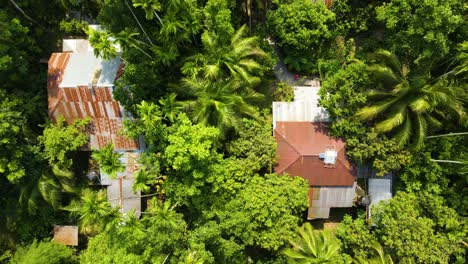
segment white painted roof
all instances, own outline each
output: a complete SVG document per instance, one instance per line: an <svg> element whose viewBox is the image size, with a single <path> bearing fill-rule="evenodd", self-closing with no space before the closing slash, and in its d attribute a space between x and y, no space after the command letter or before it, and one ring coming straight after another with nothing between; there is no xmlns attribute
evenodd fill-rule
<svg viewBox="0 0 468 264"><path fill-rule="evenodd" d="M65 52L91 52L94 50L93 49L89 44L88 40L84 39L64 39L62 45L62 51Z"/></svg>
<svg viewBox="0 0 468 264"><path fill-rule="evenodd" d="M318 102L320 98L319 94L320 86L294 86L294 102L273 102L273 125L275 128L276 122L281 121L311 122L329 122L329 115L325 108L319 106Z"/></svg>
<svg viewBox="0 0 468 264"><path fill-rule="evenodd" d="M64 73L63 79L59 87L70 87L83 86L91 84L96 81L93 81L95 74L98 74L96 86L106 87L113 86L116 74L121 63L120 56L113 58L108 61L95 57L93 52L85 51L87 52L74 52L71 56Z"/></svg>

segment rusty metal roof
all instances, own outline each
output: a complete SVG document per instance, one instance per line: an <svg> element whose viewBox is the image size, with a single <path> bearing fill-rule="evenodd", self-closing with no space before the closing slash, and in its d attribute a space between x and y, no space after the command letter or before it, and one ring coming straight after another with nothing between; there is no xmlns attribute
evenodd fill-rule
<svg viewBox="0 0 468 264"><path fill-rule="evenodd" d="M279 174L286 173L293 176L299 176L308 180L310 186L353 186L355 179L355 170L345 155L345 144L343 140L338 140L333 138L328 135L328 129L325 123L301 122L276 122L275 137L278 143L277 154L279 158L275 171ZM323 161L319 158L319 154L324 152L328 146L333 146L338 154L336 163L333 168L325 167Z"/></svg>
<svg viewBox="0 0 468 264"><path fill-rule="evenodd" d="M79 61L80 53L65 52L61 53L54 53L49 60L48 81L48 104L49 115L52 120L56 120L59 116L63 116L68 124L72 123L75 119L90 118L90 123L86 131L90 138L89 149L100 149L109 143L113 143L116 150L137 150L141 148L138 140L129 139L120 134L124 120L131 117L118 102L114 100L112 94L113 88L106 83L99 82L105 76L106 80L111 78L116 79L120 76L122 69L122 64L115 67L101 67L100 76L97 82L92 84L83 86L82 81L77 81L75 85L68 83L66 87L60 87L66 73L77 71L69 67L86 67L78 63L73 66L70 62L72 55L75 61ZM107 69L109 69L113 72L107 73ZM89 57L89 54L83 57Z"/></svg>

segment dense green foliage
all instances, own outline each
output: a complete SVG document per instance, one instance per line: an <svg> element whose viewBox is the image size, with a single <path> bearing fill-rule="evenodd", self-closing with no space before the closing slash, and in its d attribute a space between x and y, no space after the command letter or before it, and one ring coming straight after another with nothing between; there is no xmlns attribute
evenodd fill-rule
<svg viewBox="0 0 468 264"><path fill-rule="evenodd" d="M97 0L17 1L0 2L0 201L0 262L31 263L203 263L466 263L468 200L468 136L449 134L468 131L467 104L468 27L467 4L460 0L319 1L299 0L249 1L217 0ZM271 100L292 101L294 93L290 79L296 74L306 75L294 81L300 84L306 78L321 77L320 104L329 112L331 134L346 140L346 154L351 161L381 176L391 171L394 176L394 198L371 209L371 219L346 216L336 231L315 230L303 220L307 207L307 183L301 178L275 175L276 141L272 135ZM52 124L47 121L46 62L51 52L59 51L62 37L83 37L87 35L96 55L106 59L122 54L125 71L115 85L114 97L136 118L126 121L123 133L132 138L143 136L147 146L141 156L133 190L141 192L144 203L141 218L131 214L123 215L108 202L105 190L98 186L90 186L86 177L89 155L95 168L114 177L125 167L111 145L93 152L79 152L87 145L86 119L68 125L61 117ZM76 250L46 240L54 224L77 224L80 228L80 248ZM90 22L101 24L100 31L88 28ZM291 72L283 72L283 62ZM450 136L429 137L438 134Z"/></svg>
<svg viewBox="0 0 468 264"><path fill-rule="evenodd" d="M37 242L36 240L31 244L26 247L19 247L15 254L12 258L10 263L19 264L37 264L41 263L60 264L69 264L78 263L78 260L73 249L58 243L52 241L50 242Z"/></svg>

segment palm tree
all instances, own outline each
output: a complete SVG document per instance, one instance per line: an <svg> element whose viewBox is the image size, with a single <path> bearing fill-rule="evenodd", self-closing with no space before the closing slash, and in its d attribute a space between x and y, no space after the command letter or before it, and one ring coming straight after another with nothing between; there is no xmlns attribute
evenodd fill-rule
<svg viewBox="0 0 468 264"><path fill-rule="evenodd" d="M393 264L393 261L390 255L384 253L382 246L378 242L374 241L372 244L372 248L376 251L377 255L369 259L365 259L361 257L356 257L353 261L353 263L358 264Z"/></svg>
<svg viewBox="0 0 468 264"><path fill-rule="evenodd" d="M458 65L455 69L455 75L459 75L463 78L467 79L468 77L468 41L464 41L463 43L459 44L459 52L457 56L458 64Z"/></svg>
<svg viewBox="0 0 468 264"><path fill-rule="evenodd" d="M93 152L92 157L100 165L100 169L105 173L109 175L114 180L117 176L117 172L122 172L125 168L124 164L119 160L124 154L114 152L114 148L113 144L109 144L100 150Z"/></svg>
<svg viewBox="0 0 468 264"><path fill-rule="evenodd" d="M67 206L62 209L70 212L72 216L78 217L80 232L87 235L94 235L103 230L108 226L119 220L120 215L117 208L113 208L107 200L107 195L105 190L101 190L97 192L88 189L84 189L81 194L79 200L74 200Z"/></svg>
<svg viewBox="0 0 468 264"><path fill-rule="evenodd" d="M325 231L315 231L309 222L307 222L298 230L299 236L296 240L290 240L290 244L294 247L285 249L281 252L287 257L289 263L295 264L318 263L334 263L337 257L339 257L340 244L337 239L330 237L329 233Z"/></svg>
<svg viewBox="0 0 468 264"><path fill-rule="evenodd" d="M144 219L144 221L154 222L158 222L159 224L168 228L174 228L180 225L183 221L182 222L179 214L174 210L177 205L177 203L173 205L168 201L162 201L154 197L149 201L147 212L146 210L147 215Z"/></svg>
<svg viewBox="0 0 468 264"><path fill-rule="evenodd" d="M161 106L161 110L164 118L171 122L173 124L177 115L183 108L177 100L176 102L176 94L174 93L170 93L172 94L167 95L158 101Z"/></svg>
<svg viewBox="0 0 468 264"><path fill-rule="evenodd" d="M410 141L417 150L422 146L429 126L436 128L442 125L441 121L454 116L460 119L464 113L463 107L457 97L456 87L449 87L447 79L441 79L433 84L429 84L429 79L425 76L417 76L409 77L408 71L406 66L402 65L396 56L388 51L381 50L369 56L379 62L369 66L368 70L371 76L375 78L377 82L377 87L381 87L381 89L376 89L368 92L367 96L372 105L364 107L357 112L355 116L358 120L365 121L372 120L376 121L375 128L378 133L392 133L397 143L402 146Z"/></svg>
<svg viewBox="0 0 468 264"><path fill-rule="evenodd" d="M219 81L215 82L205 79L184 79L183 84L188 90L190 96L196 98L185 103L194 122L203 124L207 126L213 126L221 129L232 128L236 128L236 124L240 117L244 116L253 118L257 118L258 114L255 108L248 104L249 101L258 100L262 96L254 91L243 90L242 84L237 80Z"/></svg>
<svg viewBox="0 0 468 264"><path fill-rule="evenodd" d="M115 36L115 40L120 46L124 52L125 52L128 47L134 48L138 50L144 54L149 58L152 58L150 54L149 54L140 47L139 44L144 44L149 45L145 43L141 41L140 41L136 38L139 34L140 33L133 32L127 29L123 31L122 31Z"/></svg>
<svg viewBox="0 0 468 264"><path fill-rule="evenodd" d="M96 57L100 57L105 60L109 60L117 56L117 50L111 38L112 37L110 33L106 31L100 30L95 30L90 27L86 31L88 36L90 45L93 47L94 53Z"/></svg>
<svg viewBox="0 0 468 264"><path fill-rule="evenodd" d="M252 76L253 72L261 68L260 64L254 59L265 57L266 53L261 49L258 46L256 37L244 37L246 30L246 26L241 26L233 35L227 45L221 42L216 35L206 32L202 35L202 40L205 52L191 57L184 65L182 69L183 73L193 78L201 77L208 78L212 80L217 80L221 78L225 78L234 77L240 80L244 80L251 85L259 82L259 78Z"/></svg>
<svg viewBox="0 0 468 264"><path fill-rule="evenodd" d="M132 0L134 8L135 7L140 7L144 10L145 14L147 20L152 20L155 15L156 17L163 26L163 22L159 16L156 11L160 11L161 9L161 5L158 0Z"/></svg>

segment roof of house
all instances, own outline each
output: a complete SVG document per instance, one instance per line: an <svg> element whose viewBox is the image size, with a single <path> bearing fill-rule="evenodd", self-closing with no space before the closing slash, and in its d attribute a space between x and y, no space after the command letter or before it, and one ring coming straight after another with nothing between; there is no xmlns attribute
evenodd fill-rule
<svg viewBox="0 0 468 264"><path fill-rule="evenodd" d="M99 149L113 142L115 150L139 150L141 145L139 141L127 138L120 134L124 119L131 117L118 102L113 99L113 82L119 78L122 72L123 68L119 57L106 61L95 57L92 50L86 40L64 40L64 52L52 54L49 60L48 77L48 105L49 115L52 120L56 120L59 116L63 116L69 125L76 119L90 118L87 133L90 138L89 149Z"/></svg>
<svg viewBox="0 0 468 264"><path fill-rule="evenodd" d="M273 125L275 128L276 122L283 121L298 121L321 122L329 122L329 117L328 112L318 104L320 97L318 93L320 89L319 83L314 82L314 86L294 86L294 102L273 102Z"/></svg>
<svg viewBox="0 0 468 264"><path fill-rule="evenodd" d="M132 188L135 182L135 175L141 167L137 160L140 156L140 152L122 152L123 155L119 159L125 166L125 171L117 173L117 179L111 179L109 175L105 174L101 169L100 175L101 185L108 185L107 192L108 201L114 206L121 206L121 213L128 213L135 209L135 215L139 217L141 214L141 191L134 192Z"/></svg>
<svg viewBox="0 0 468 264"><path fill-rule="evenodd" d="M276 127L274 131L274 135L278 144L277 151L277 155L279 158L275 171L280 174L285 173L294 176L299 176L309 181L310 186L353 186L355 179L355 170L345 155L345 142L340 139L335 139L329 136L326 123L320 122L276 122ZM326 149L332 147L337 151L336 162L334 166L324 166L323 159L319 158L320 153L324 153Z"/></svg>

